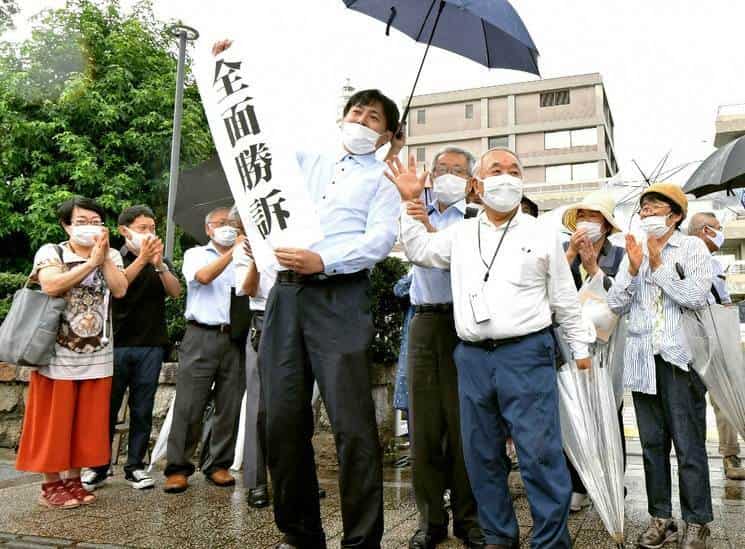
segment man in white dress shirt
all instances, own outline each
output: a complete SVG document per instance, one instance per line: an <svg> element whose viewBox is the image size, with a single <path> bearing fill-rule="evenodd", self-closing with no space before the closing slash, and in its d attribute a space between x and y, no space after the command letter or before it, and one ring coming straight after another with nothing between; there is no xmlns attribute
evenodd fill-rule
<svg viewBox="0 0 745 549"><path fill-rule="evenodd" d="M417 265L451 270L455 327L461 341L454 352L458 378L463 446L469 476L476 500L487 549L519 547L519 532L507 481L509 472L504 447L508 436L514 439L533 517L533 547L569 548L571 544L567 526L571 484L561 444L553 337L550 330L553 315L564 328L577 365L582 369L590 367L588 344L595 336L582 322L578 295L558 235L539 228L535 219L521 212L523 167L515 153L506 149L492 149L482 156L477 175L477 189L485 208L479 216L433 233L403 212L401 219L401 239L409 259ZM413 158L407 171L397 160L389 163L393 180L404 200L415 199L421 192L425 178L416 174Z"/></svg>

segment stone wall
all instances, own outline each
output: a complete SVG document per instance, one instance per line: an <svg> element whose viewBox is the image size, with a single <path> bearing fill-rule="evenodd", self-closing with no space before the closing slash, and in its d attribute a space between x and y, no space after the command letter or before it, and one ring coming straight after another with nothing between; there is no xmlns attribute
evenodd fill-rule
<svg viewBox="0 0 745 549"><path fill-rule="evenodd" d="M0 362L0 447L15 448L20 437L25 401L28 389L28 381L32 369ZM395 365L374 365L371 371L372 394L376 409L376 417L382 444L386 448L392 436L393 422L392 402L395 373ZM152 443L156 438L174 395L178 363L165 363L162 368L154 406ZM329 422L324 410L322 412L318 428L322 430L329 430ZM123 452L126 447L124 442L121 446Z"/></svg>

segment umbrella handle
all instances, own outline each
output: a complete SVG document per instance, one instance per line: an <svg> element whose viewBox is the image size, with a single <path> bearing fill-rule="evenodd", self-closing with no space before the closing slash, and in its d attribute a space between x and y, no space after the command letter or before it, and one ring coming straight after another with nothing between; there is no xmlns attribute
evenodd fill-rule
<svg viewBox="0 0 745 549"><path fill-rule="evenodd" d="M410 111L410 105L422 71L424 63L428 54L434 35L436 29L438 25L440 17L445 7L445 0L439 0L440 4L439 5L437 14L426 46L425 51L416 76L411 92L409 95L405 109L401 118L400 128L402 128L407 118ZM397 135L399 139L402 137L402 129L401 129ZM389 25L395 15L393 12L390 20L389 18ZM433 0L431 8L437 0ZM428 19L428 16L425 21Z"/></svg>

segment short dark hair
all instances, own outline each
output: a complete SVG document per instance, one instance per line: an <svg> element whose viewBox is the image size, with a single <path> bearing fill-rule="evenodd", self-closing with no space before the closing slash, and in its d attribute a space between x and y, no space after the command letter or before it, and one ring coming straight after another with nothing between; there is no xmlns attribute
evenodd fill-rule
<svg viewBox="0 0 745 549"><path fill-rule="evenodd" d="M72 198L61 203L58 207L57 214L59 222L65 225L70 225L72 221L72 214L75 207L88 210L97 213L103 221L105 217L105 210L95 200L85 197L76 195Z"/></svg>
<svg viewBox="0 0 745 549"><path fill-rule="evenodd" d="M154 214L151 208L145 205L134 205L123 210L118 218L118 226L130 226L139 216L144 216L154 220L156 219Z"/></svg>
<svg viewBox="0 0 745 549"><path fill-rule="evenodd" d="M672 200L663 194L655 192L651 192L644 194L640 201L640 207L643 207L644 203L648 200L660 201L666 204L670 207L672 213L676 215L681 215L681 219L676 222L675 229L678 229L681 225L685 217L682 208Z"/></svg>
<svg viewBox="0 0 745 549"><path fill-rule="evenodd" d="M382 105L386 122L387 131L395 132L398 128L400 113L396 103L376 89L368 89L359 91L352 95L346 104L343 111L343 115L346 116L350 109L355 106L368 106L375 102L380 102Z"/></svg>

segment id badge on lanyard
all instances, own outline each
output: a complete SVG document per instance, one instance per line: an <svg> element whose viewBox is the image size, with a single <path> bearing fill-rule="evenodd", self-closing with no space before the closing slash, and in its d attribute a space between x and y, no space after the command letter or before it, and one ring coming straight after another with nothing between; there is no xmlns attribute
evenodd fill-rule
<svg viewBox="0 0 745 549"><path fill-rule="evenodd" d="M491 260L488 264L484 261L481 249L481 236L480 219L477 223L477 234L479 253L482 262L487 269L483 279L483 283L480 288L469 293L469 299L474 319L477 324L481 324L491 320L491 313L489 309L486 293L486 288L491 270L505 237L516 214L516 212L508 221Z"/></svg>

